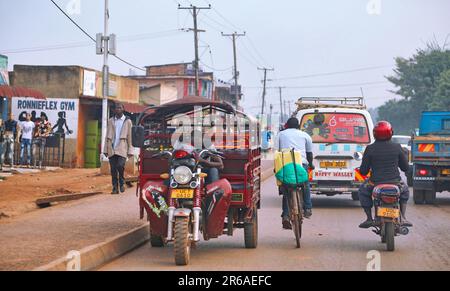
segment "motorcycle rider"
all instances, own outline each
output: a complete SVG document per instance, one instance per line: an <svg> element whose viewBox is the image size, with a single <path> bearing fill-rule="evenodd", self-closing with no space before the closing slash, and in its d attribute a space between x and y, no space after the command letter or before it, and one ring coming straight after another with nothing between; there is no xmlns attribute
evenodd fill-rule
<svg viewBox="0 0 450 291"><path fill-rule="evenodd" d="M399 168L405 173L409 170L408 159L400 144L392 142L391 139L394 133L393 128L389 122L385 121L381 121L376 124L373 131L376 141L371 145L367 146L363 156L362 163L360 167L360 171L362 175L368 175L371 171L371 177L362 184L359 190L359 196L361 205L368 219L359 225L360 228L369 228L376 225L373 219L372 214L373 203L372 196L372 192L375 186L382 184L395 184L399 186L401 192L400 199L400 210L402 218L402 224L405 226L412 226L412 224L406 220L406 208L409 197L409 187L403 183L400 175Z"/></svg>
<svg viewBox="0 0 450 291"><path fill-rule="evenodd" d="M286 129L280 132L277 139L279 150L288 149L293 149L301 152L303 166L308 172L308 168L314 169L312 147L313 147L312 138L305 132L300 130L299 120L294 117L288 120L286 124ZM311 200L310 185L306 181L303 193L304 203L304 217L309 219L312 215L312 204ZM291 229L291 225L289 217L288 204L287 195L284 194L283 187L280 187L281 192L283 192L282 215L282 223L284 229Z"/></svg>
<svg viewBox="0 0 450 291"><path fill-rule="evenodd" d="M191 153L196 149L206 149L216 151L216 149L212 143L208 143L201 130L192 130L191 132L190 141L184 140L183 135L175 142L174 146L174 150L184 150ZM220 176L219 172L224 169L224 165L222 159L217 156L210 156L206 158L198 157L198 162L203 168L202 172L208 174L207 178L205 179L205 183L208 185L213 183L219 180Z"/></svg>

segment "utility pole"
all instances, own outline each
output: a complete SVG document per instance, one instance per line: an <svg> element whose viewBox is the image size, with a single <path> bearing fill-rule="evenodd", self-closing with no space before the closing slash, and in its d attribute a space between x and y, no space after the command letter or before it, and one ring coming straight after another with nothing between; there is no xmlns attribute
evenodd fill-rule
<svg viewBox="0 0 450 291"><path fill-rule="evenodd" d="M205 32L205 30L199 30L198 28L197 17L200 10L209 9L211 9L211 4L207 7L199 7L191 5L192 6L186 7L182 7L179 3L179 5L178 9L185 10L192 10L193 20L194 24L194 28L189 29L189 31L193 31L194 33L195 58L194 62L195 78L195 90L196 96L200 96L199 83L199 58L198 37L198 32Z"/></svg>
<svg viewBox="0 0 450 291"><path fill-rule="evenodd" d="M114 56L116 47L115 42L115 35L108 35L109 13L109 0L105 0L104 15L104 31L103 36L101 33L97 34L97 54L103 55L103 67L102 74L103 72L102 83L102 129L101 150L103 151L106 139L108 116L109 112L108 108L109 82L109 72L108 57L111 52ZM112 41L111 46L113 50L110 52L110 41ZM105 161L106 158L102 155L101 160Z"/></svg>
<svg viewBox="0 0 450 291"><path fill-rule="evenodd" d="M272 127L271 129L272 122L273 106L273 104L270 104L270 111L268 121L268 130L270 129L271 131Z"/></svg>
<svg viewBox="0 0 450 291"><path fill-rule="evenodd" d="M233 46L234 64L234 77L235 93L236 107L238 107L240 98L240 90L238 90L238 81L239 73L237 69L237 54L236 43L236 39L241 36L245 36L246 35L245 31L243 34L239 34L235 32L231 34L224 34L222 31L222 36L227 37L231 37L233 42Z"/></svg>
<svg viewBox="0 0 450 291"><path fill-rule="evenodd" d="M265 68L258 68L258 70L264 71L263 87L262 100L261 119L264 114L265 104L266 91L267 81L267 71L274 71L273 67L272 69L267 68L263 67Z"/></svg>
<svg viewBox="0 0 450 291"><path fill-rule="evenodd" d="M280 123L283 124L284 118L283 102L282 91L283 87L279 87L279 91L280 105Z"/></svg>

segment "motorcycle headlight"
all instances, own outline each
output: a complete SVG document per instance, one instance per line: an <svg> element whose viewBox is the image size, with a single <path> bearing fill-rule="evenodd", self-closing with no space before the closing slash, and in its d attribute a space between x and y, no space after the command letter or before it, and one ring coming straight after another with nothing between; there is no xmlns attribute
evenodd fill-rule
<svg viewBox="0 0 450 291"><path fill-rule="evenodd" d="M187 167L185 166L178 166L174 171L173 177L175 181L179 184L186 184L190 182L193 177L192 171Z"/></svg>

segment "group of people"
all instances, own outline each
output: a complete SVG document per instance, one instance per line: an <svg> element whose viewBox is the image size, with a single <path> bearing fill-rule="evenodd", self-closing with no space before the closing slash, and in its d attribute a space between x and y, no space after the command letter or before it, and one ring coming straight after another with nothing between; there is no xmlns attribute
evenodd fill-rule
<svg viewBox="0 0 450 291"><path fill-rule="evenodd" d="M32 115L29 113L23 113L22 121L17 121L12 113L10 114L8 119L4 123L0 118L0 166L7 165L11 168L14 164L14 151L16 143L20 143L20 165L31 167L31 154L33 149L34 161L34 165L35 167L38 163L41 168L44 155L46 140L52 131L52 127L46 114L43 111L38 119L32 120Z"/></svg>

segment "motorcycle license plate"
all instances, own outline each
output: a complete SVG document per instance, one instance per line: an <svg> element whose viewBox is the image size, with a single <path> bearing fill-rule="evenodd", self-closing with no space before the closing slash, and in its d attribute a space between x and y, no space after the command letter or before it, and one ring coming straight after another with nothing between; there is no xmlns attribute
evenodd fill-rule
<svg viewBox="0 0 450 291"><path fill-rule="evenodd" d="M194 190L192 189L173 189L171 193L172 200L173 199L192 199L194 196Z"/></svg>
<svg viewBox="0 0 450 291"><path fill-rule="evenodd" d="M324 161L320 162L320 168L347 168L347 162L345 161Z"/></svg>
<svg viewBox="0 0 450 291"><path fill-rule="evenodd" d="M400 216L400 212L399 209L389 208L378 208L377 215L380 217L394 218L398 218Z"/></svg>

